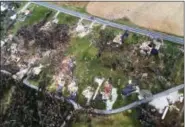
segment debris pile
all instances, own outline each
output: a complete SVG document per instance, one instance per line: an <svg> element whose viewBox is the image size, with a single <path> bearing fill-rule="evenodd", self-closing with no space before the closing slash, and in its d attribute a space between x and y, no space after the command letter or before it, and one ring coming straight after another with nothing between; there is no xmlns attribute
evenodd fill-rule
<svg viewBox="0 0 185 127"><path fill-rule="evenodd" d="M83 90L82 95L87 99L87 103L85 104L89 105L91 99L94 93L93 90L93 88L89 86L87 88Z"/></svg>
<svg viewBox="0 0 185 127"><path fill-rule="evenodd" d="M76 83L74 78L73 77L73 70L75 66L75 62L73 58L71 57L65 57L61 62L59 69L59 70L58 74L54 76L55 84L59 87L61 88L59 89L63 91L64 89L62 88L66 87L64 85L66 84L67 85L66 89L67 87L67 91L71 94L69 95L74 95L75 93L75 96L78 90L78 87ZM57 90L59 90L58 87Z"/></svg>
<svg viewBox="0 0 185 127"><path fill-rule="evenodd" d="M178 92L175 92L171 93L165 96L163 96L159 98L153 100L148 104L154 106L158 111L158 112L162 114L165 108L166 107L175 103L175 102L179 102L177 101L182 102L183 100L183 94L179 94Z"/></svg>
<svg viewBox="0 0 185 127"><path fill-rule="evenodd" d="M51 24L50 22L46 23L44 20L39 23L32 26L25 26L18 30L17 34L18 36L22 36L24 40L30 42L28 41L34 40L36 45L42 47L40 48L53 49L57 48L61 44L68 42L70 37L69 37L68 33L69 31L69 27L67 25L63 24Z"/></svg>

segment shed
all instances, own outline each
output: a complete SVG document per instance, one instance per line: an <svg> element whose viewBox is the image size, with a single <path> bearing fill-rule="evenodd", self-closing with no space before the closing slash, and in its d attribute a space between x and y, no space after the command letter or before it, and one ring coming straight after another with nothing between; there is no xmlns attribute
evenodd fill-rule
<svg viewBox="0 0 185 127"><path fill-rule="evenodd" d="M137 89L133 86L135 85L128 85L124 88L123 88L121 92L122 92L122 95L127 96L128 96Z"/></svg>

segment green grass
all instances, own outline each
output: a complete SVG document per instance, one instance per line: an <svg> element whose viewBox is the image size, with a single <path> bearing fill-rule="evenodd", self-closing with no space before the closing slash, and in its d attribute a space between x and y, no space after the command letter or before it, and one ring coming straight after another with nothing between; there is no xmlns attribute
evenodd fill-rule
<svg viewBox="0 0 185 127"><path fill-rule="evenodd" d="M32 10L32 14L31 16L26 18L24 22L17 21L14 25L12 29L10 30L14 35L17 31L17 30L21 28L22 26L27 25L32 25L40 21L44 18L45 14L50 11L50 9L40 6L39 6L32 4L29 6L30 11L31 10Z"/></svg>
<svg viewBox="0 0 185 127"><path fill-rule="evenodd" d="M176 84L182 84L183 83L184 75L184 56L180 56L176 62L175 60L175 62L172 74L171 75L172 81Z"/></svg>
<svg viewBox="0 0 185 127"><path fill-rule="evenodd" d="M75 11L83 13L88 13L86 11L86 7L79 7L67 5L65 5L61 6L67 9L70 9Z"/></svg>
<svg viewBox="0 0 185 127"><path fill-rule="evenodd" d="M33 85L38 86L39 86L39 81L35 80L28 79L28 82Z"/></svg>
<svg viewBox="0 0 185 127"><path fill-rule="evenodd" d="M140 127L139 121L137 120L136 115L136 111L134 110L129 111L131 112L125 112L117 114L106 116L101 116L91 117L91 122L84 122L84 120L82 120L77 122L73 122L73 123L72 127L89 127L91 125L93 127Z"/></svg>
<svg viewBox="0 0 185 127"><path fill-rule="evenodd" d="M161 33L170 35L180 37L184 37L179 35L174 34L161 31L153 29L150 29L145 27L139 26L135 24L127 18L120 18L122 19L110 20L113 22L125 25L132 27L135 27L143 29L147 29L151 31L161 32Z"/></svg>
<svg viewBox="0 0 185 127"><path fill-rule="evenodd" d="M47 90L48 89L51 93L53 90L57 90L55 88L55 85L53 85L53 79L52 81L53 77L53 72L54 74L52 67L50 66L46 66L48 67L44 67L38 76L36 76L32 79L28 79L29 82L33 85L37 86L41 85L41 83L45 84Z"/></svg>
<svg viewBox="0 0 185 127"><path fill-rule="evenodd" d="M16 9L17 12L21 10L27 3L26 1L22 1L20 4L20 7Z"/></svg>
<svg viewBox="0 0 185 127"><path fill-rule="evenodd" d="M96 48L94 44L90 44L89 38L93 35L90 35L83 38L72 38L70 44L71 45L69 49L68 50L67 55L71 55L75 56L76 60L75 76L77 77L79 86L79 94L81 94L84 89L88 86L94 87L94 91L97 87L97 85L93 81L95 77L103 77L107 80L110 76L112 78L113 86L114 87L118 89L117 94L118 92L118 98L114 105L113 104L113 108L118 108L129 103L127 99L122 99L121 93L121 89L128 83L128 75L127 75L122 71L118 69L116 70L111 70L111 67L109 67L105 66L105 65L107 61L107 65L110 65L113 60L114 62L116 58L119 54L107 51L104 51L101 58L97 58L97 53L98 49ZM96 109L98 105L98 108L105 109L105 105L104 103L100 104L96 104L96 101L94 105ZM79 95L79 99L78 102L83 105L85 102L83 95ZM93 29L95 33L99 31L100 31L100 27L98 26ZM116 36L118 34L122 31L118 30L114 30ZM140 39L145 39L139 37L138 36L137 41ZM109 27L105 29L115 29L110 27ZM130 39L132 39L136 41L135 37ZM103 87L101 87L100 90L103 90ZM131 37L133 37L132 34Z"/></svg>
<svg viewBox="0 0 185 127"><path fill-rule="evenodd" d="M74 25L78 22L79 18L66 14L62 13L59 13L57 17L59 21L59 22L57 23L62 24Z"/></svg>
<svg viewBox="0 0 185 127"><path fill-rule="evenodd" d="M114 71L111 71L111 69L106 67L103 65L101 60L96 57L97 52L97 48L93 45L90 46L90 44L89 39L85 37L86 38L72 38L70 45L71 43L71 45L67 53L68 55L72 55L75 56L76 60L76 64L75 75L77 77L79 85L79 93L81 94L81 92L88 86L90 86L96 89L98 85L94 84L94 77L103 77L106 79L108 79L110 77L112 77L113 83L113 87L119 88L118 89L118 94L121 94L120 89L124 87L126 84L128 80L127 76L122 73L122 72L118 70ZM80 95L79 100L79 103L85 103L82 96L84 95ZM121 103L119 99L116 103L117 103L118 106L120 102ZM102 109L105 105L103 104L102 104ZM119 80L120 84L119 86L118 82ZM101 106L97 106L101 108Z"/></svg>
<svg viewBox="0 0 185 127"><path fill-rule="evenodd" d="M11 103L11 100L13 93L15 87L14 86L10 88L10 89L6 91L3 97L0 101L0 115L1 113L4 114L8 108L10 103Z"/></svg>
<svg viewBox="0 0 185 127"><path fill-rule="evenodd" d="M113 20L113 22L126 25L134 27L137 27L137 25L132 22L127 18L123 18L119 19Z"/></svg>
<svg viewBox="0 0 185 127"><path fill-rule="evenodd" d="M125 39L125 43L130 44L131 44L141 43L147 40L147 38L148 37L137 34L129 32L129 35L127 39Z"/></svg>

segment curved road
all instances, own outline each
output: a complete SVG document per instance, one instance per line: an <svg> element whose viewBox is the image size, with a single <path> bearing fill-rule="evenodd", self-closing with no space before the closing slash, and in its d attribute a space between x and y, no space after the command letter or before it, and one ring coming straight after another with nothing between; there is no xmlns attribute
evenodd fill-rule
<svg viewBox="0 0 185 127"><path fill-rule="evenodd" d="M168 94L179 90L183 88L184 88L184 84L180 84L182 85L179 85L164 91L154 95L150 97L146 98L142 100L139 100L127 105L120 108L115 109L111 110L107 110L93 109L89 110L84 108L74 101L69 99L66 99L68 102L72 104L75 110L87 110L92 113L98 114L102 114L107 115L112 114L119 113L124 111L135 107L148 102L154 99L158 98L162 96L168 95ZM38 87L31 84L27 81L27 78L23 80L23 83L27 86L32 88L36 90L38 90ZM64 100L66 98L62 97L54 96L57 98Z"/></svg>
<svg viewBox="0 0 185 127"><path fill-rule="evenodd" d="M60 12L75 16L81 18L91 21L94 21L98 23L113 27L124 30L128 30L128 31L136 33L147 36L151 37L152 36L154 38L161 38L165 40L171 41L176 43L184 45L182 44L184 44L184 40L183 38L170 35L159 32L150 31L145 29L137 28L138 27L133 28L128 26L116 23L108 21L109 20L104 20L100 18L95 17L91 18L93 17L90 15L85 14L71 10L63 8L59 6L49 3L45 2L31 1L29 2L46 7Z"/></svg>

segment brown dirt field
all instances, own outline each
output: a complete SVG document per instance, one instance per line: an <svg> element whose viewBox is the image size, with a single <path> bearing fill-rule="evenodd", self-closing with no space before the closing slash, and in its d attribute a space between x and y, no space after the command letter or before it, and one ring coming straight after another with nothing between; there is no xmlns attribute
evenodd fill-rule
<svg viewBox="0 0 185 127"><path fill-rule="evenodd" d="M183 2L89 2L86 8L87 12L93 15L104 18L112 20L120 19L125 17L129 18L130 21L139 26L164 32L177 35L183 36L183 12L184 7L183 6Z"/></svg>

